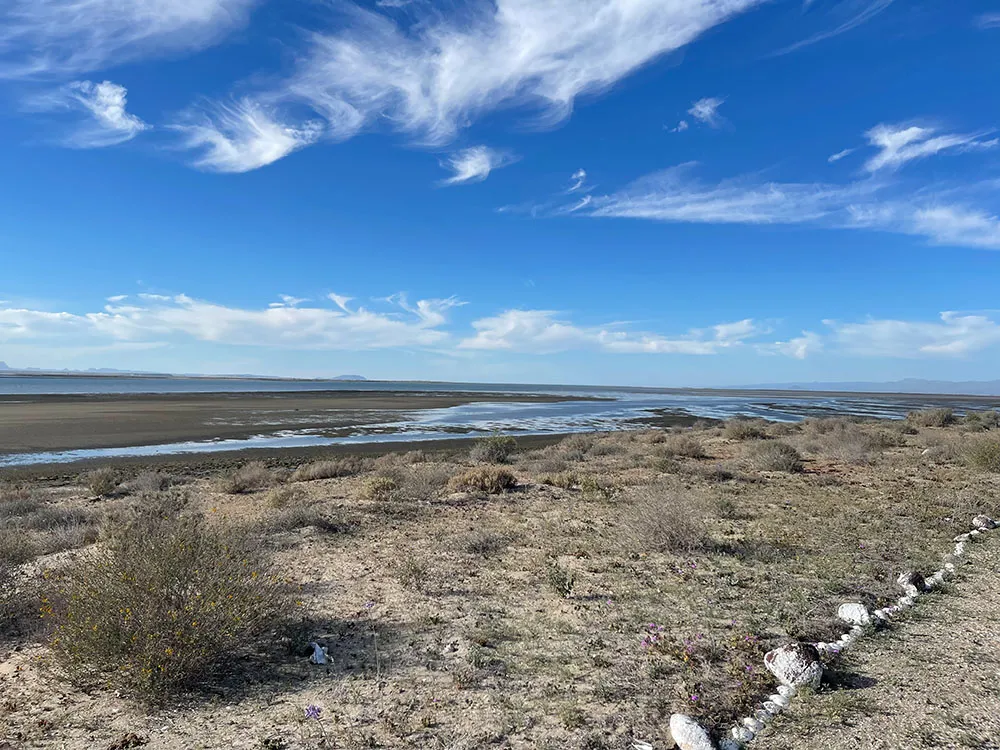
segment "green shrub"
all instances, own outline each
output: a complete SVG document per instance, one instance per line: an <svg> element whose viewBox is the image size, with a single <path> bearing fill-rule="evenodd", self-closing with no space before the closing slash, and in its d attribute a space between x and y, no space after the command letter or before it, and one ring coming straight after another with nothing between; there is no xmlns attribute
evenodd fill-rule
<svg viewBox="0 0 1000 750"><path fill-rule="evenodd" d="M361 494L362 499L374 502L385 502L394 499L399 488L398 482L392 476L382 476L370 477L362 487Z"/></svg>
<svg viewBox="0 0 1000 750"><path fill-rule="evenodd" d="M776 471L793 473L803 471L802 455L792 446L780 441L769 441L750 444L744 454L744 460L751 469L758 471Z"/></svg>
<svg viewBox="0 0 1000 750"><path fill-rule="evenodd" d="M113 469L109 467L103 467L86 473L83 477L84 483L87 487L95 496L102 497L112 493L118 486L120 482L118 473Z"/></svg>
<svg viewBox="0 0 1000 750"><path fill-rule="evenodd" d="M756 419L752 420L746 419L731 419L726 422L723 431L723 436L728 439L737 441L763 439L768 437L767 424L765 420Z"/></svg>
<svg viewBox="0 0 1000 750"><path fill-rule="evenodd" d="M932 408L934 409L916 410L908 413L906 419L913 425L919 427L945 427L957 421L952 408Z"/></svg>
<svg viewBox="0 0 1000 750"><path fill-rule="evenodd" d="M481 463L499 464L506 463L517 449L516 440L510 436L497 434L483 439L477 440L470 453L470 458L474 461Z"/></svg>
<svg viewBox="0 0 1000 750"><path fill-rule="evenodd" d="M161 703L180 692L217 677L241 658L257 637L274 627L284 604L280 585L250 542L226 530L208 530L200 518L167 517L141 512L133 521L110 531L103 547L59 575L52 595L46 598L43 613L54 621L52 646L61 664L73 679L88 685L97 682L122 690L144 702Z"/></svg>
<svg viewBox="0 0 1000 750"><path fill-rule="evenodd" d="M622 518L620 529L624 546L634 552L690 552L706 548L709 544L705 519L708 514L701 498L690 494L683 494L675 487L663 484L641 488L637 491Z"/></svg>
<svg viewBox="0 0 1000 750"><path fill-rule="evenodd" d="M572 595L575 584L575 576L573 572L562 566L555 560L551 560L547 563L546 570L546 580L552 590L560 596L564 598L568 598Z"/></svg>
<svg viewBox="0 0 1000 750"><path fill-rule="evenodd" d="M994 410L987 410L985 411L971 411L966 413L963 422L968 429L974 431L983 431L993 429L1000 427L1000 411Z"/></svg>
<svg viewBox="0 0 1000 750"><path fill-rule="evenodd" d="M259 461L255 461L244 465L221 480L220 490L228 494L242 494L269 487L274 483L274 476L264 463Z"/></svg>
<svg viewBox="0 0 1000 750"><path fill-rule="evenodd" d="M973 468L988 472L1000 472L1000 439L989 437L982 437L969 440L963 447L961 452L966 462Z"/></svg>
<svg viewBox="0 0 1000 750"><path fill-rule="evenodd" d="M450 480L449 485L454 491L477 492L482 492L490 494L499 494L513 489L517 484L517 479L509 470L502 468L489 466L475 468L454 477Z"/></svg>
<svg viewBox="0 0 1000 750"><path fill-rule="evenodd" d="M333 478L339 478L357 475L365 470L368 462L364 458L353 456L315 462L298 467L291 476L291 481L297 482L302 481L312 481Z"/></svg>

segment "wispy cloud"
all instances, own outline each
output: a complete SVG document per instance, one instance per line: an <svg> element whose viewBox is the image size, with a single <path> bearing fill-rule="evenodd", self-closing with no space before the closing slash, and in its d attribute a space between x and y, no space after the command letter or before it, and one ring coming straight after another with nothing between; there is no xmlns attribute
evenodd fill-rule
<svg viewBox="0 0 1000 750"><path fill-rule="evenodd" d="M766 354L779 354L801 360L823 351L825 347L824 339L818 334L810 331L803 331L801 335L785 341L756 345L759 352Z"/></svg>
<svg viewBox="0 0 1000 750"><path fill-rule="evenodd" d="M993 13L985 13L977 17L976 22L978 27L983 29L1000 28L1000 13L995 12Z"/></svg>
<svg viewBox="0 0 1000 750"><path fill-rule="evenodd" d="M947 311L941 313L938 321L913 321L886 319L872 319L858 323L843 323L831 320L824 321L831 331L831 338L835 345L846 352L867 356L908 358L944 356L962 356L1000 344L1000 324L989 315Z"/></svg>
<svg viewBox="0 0 1000 750"><path fill-rule="evenodd" d="M6 0L0 6L0 77L36 77L79 73L170 52L198 49L215 42L226 32L243 24L257 0L83 0Z"/></svg>
<svg viewBox="0 0 1000 750"><path fill-rule="evenodd" d="M293 125L281 121L272 108L250 99L243 99L232 104L215 106L210 112L189 112L183 121L172 124L170 128L182 134L184 147L201 152L192 164L197 168L212 172L242 173L268 165L319 139L324 127L317 121L309 121Z"/></svg>
<svg viewBox="0 0 1000 750"><path fill-rule="evenodd" d="M689 129L690 125L686 120L680 120L675 127L670 129L670 132L678 133L683 132Z"/></svg>
<svg viewBox="0 0 1000 750"><path fill-rule="evenodd" d="M982 134L940 134L933 128L914 125L892 125L880 124L870 130L865 134L869 144L880 151L867 161L865 167L870 172L886 169L896 169L911 161L928 157L947 151L983 150L997 147L1000 143L997 139L985 140Z"/></svg>
<svg viewBox="0 0 1000 750"><path fill-rule="evenodd" d="M718 111L725 100L717 97L707 97L694 102L688 112L695 120L714 128L719 127L723 121Z"/></svg>
<svg viewBox="0 0 1000 750"><path fill-rule="evenodd" d="M581 168L574 173L571 177L571 181L572 183L570 187L567 191L569 193L577 192L584 189L587 178L587 171Z"/></svg>
<svg viewBox="0 0 1000 750"><path fill-rule="evenodd" d="M834 163L848 156L857 150L853 148L847 148L828 157L828 163Z"/></svg>
<svg viewBox="0 0 1000 750"><path fill-rule="evenodd" d="M513 161L513 157L508 153L485 146L475 146L460 151L450 156L442 166L452 171L451 177L442 180L440 184L448 186L485 181L492 171L507 165Z"/></svg>
<svg viewBox="0 0 1000 750"><path fill-rule="evenodd" d="M584 327L562 319L557 312L544 310L515 310L506 311L496 316L477 320L472 323L477 335L461 341L458 346L463 349L490 350L544 354L577 349L598 350L613 353L626 353L710 355L738 345L761 332L757 325L749 319L732 323L718 325L706 330L695 330L678 337L669 337L652 333L636 333L623 330L622 324Z"/></svg>
<svg viewBox="0 0 1000 750"><path fill-rule="evenodd" d="M862 25L884 11L892 4L893 0L845 0L835 4L831 12L831 22L833 26L777 51L774 55L782 55L825 40L850 31ZM814 3L806 2L806 9Z"/></svg>
<svg viewBox="0 0 1000 750"><path fill-rule="evenodd" d="M47 111L69 110L85 114L88 118L63 139L64 145L76 148L96 148L112 146L131 140L140 133L152 127L136 116L127 112L127 91L125 87L110 81L98 83L90 81L77 81L50 92L32 97L24 104L28 110Z"/></svg>
<svg viewBox="0 0 1000 750"><path fill-rule="evenodd" d="M336 5L347 21L336 31L311 33L293 77L257 98L270 103L309 106L326 120L325 136L344 140L367 128L388 127L416 141L439 146L451 142L459 132L482 116L502 108L530 107L539 125L553 125L569 116L579 95L604 90L658 58L691 43L705 31L759 5L766 0L592 0L549 0L535 3L518 0L498 0L494 3L462 2L446 11L419 4L409 24L398 23L387 15L348 2ZM213 141L232 127L224 108L213 117L222 122L202 126ZM277 148L270 153L277 158L291 151Z"/></svg>
<svg viewBox="0 0 1000 750"><path fill-rule="evenodd" d="M168 298L132 300L119 295L116 300L99 311L81 314L10 308L0 309L0 341L9 342L32 340L154 342L187 337L199 341L242 346L269 347L282 349L355 350L403 347L424 347L437 345L449 336L438 328L446 321L446 311L457 304L457 299L421 300L413 305L397 304L385 311L374 311L361 306L351 306L345 297L336 308L287 304L259 309L238 308L179 295Z"/></svg>

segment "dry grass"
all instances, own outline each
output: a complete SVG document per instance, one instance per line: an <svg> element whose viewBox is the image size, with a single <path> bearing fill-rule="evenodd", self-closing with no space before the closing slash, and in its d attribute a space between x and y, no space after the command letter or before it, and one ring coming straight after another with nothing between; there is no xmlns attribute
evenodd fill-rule
<svg viewBox="0 0 1000 750"><path fill-rule="evenodd" d="M500 464L507 463L517 450L517 442L513 437L499 434L484 438L476 441L470 452L470 458L474 461L480 463Z"/></svg>
<svg viewBox="0 0 1000 750"><path fill-rule="evenodd" d="M765 420L755 419L733 419L726 422L723 428L723 434L726 439L739 441L748 440L764 439L768 437L768 424Z"/></svg>
<svg viewBox="0 0 1000 750"><path fill-rule="evenodd" d="M135 478L127 483L128 491L132 493L145 493L160 492L169 489L172 485L177 484L177 478L167 473L159 471L147 471L141 473Z"/></svg>
<svg viewBox="0 0 1000 750"><path fill-rule="evenodd" d="M452 478L449 483L450 488L455 491L474 492L481 492L489 494L497 494L507 492L517 486L517 477L507 469L496 467L478 467L462 473Z"/></svg>
<svg viewBox="0 0 1000 750"><path fill-rule="evenodd" d="M706 457L704 446L700 440L690 435L669 435L659 444L656 454L662 457L669 458L683 457L699 459Z"/></svg>
<svg viewBox="0 0 1000 750"><path fill-rule="evenodd" d="M705 520L707 513L703 499L670 484L660 484L639 489L630 498L630 502L620 525L621 541L626 548L638 552L690 552L704 549L710 544Z"/></svg>
<svg viewBox="0 0 1000 750"><path fill-rule="evenodd" d="M936 408L930 409L912 411L907 414L907 422L916 427L945 427L955 423L957 421L952 409L948 408Z"/></svg>
<svg viewBox="0 0 1000 750"><path fill-rule="evenodd" d="M962 445L961 452L962 456L969 466L980 471L996 473L1000 473L1000 438L992 437L979 437L969 439Z"/></svg>
<svg viewBox="0 0 1000 750"><path fill-rule="evenodd" d="M803 463L801 454L792 446L780 441L754 442L746 447L743 458L744 463L753 471L769 471L795 473L803 471Z"/></svg>
<svg viewBox="0 0 1000 750"><path fill-rule="evenodd" d="M120 478L117 471L110 467L103 467L86 473L82 478L85 485L95 496L102 497L110 494L116 490L120 483Z"/></svg>
<svg viewBox="0 0 1000 750"><path fill-rule="evenodd" d="M299 467L291 474L290 481L296 482L311 481L352 476L364 472L368 467L368 463L364 458L350 456L337 459L314 462Z"/></svg>
<svg viewBox="0 0 1000 750"><path fill-rule="evenodd" d="M275 483L275 477L263 462L255 461L246 464L221 479L219 486L221 491L227 494L243 494L270 487Z"/></svg>

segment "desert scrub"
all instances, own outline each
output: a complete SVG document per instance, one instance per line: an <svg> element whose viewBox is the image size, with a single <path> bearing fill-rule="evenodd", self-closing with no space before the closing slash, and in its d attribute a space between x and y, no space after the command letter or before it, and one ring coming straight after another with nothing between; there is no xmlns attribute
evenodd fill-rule
<svg viewBox="0 0 1000 750"><path fill-rule="evenodd" d="M497 494L509 491L517 486L517 480L514 474L504 468L489 466L485 466L469 470L452 478L449 483L450 488L455 491L474 492L483 492L489 494Z"/></svg>
<svg viewBox="0 0 1000 750"><path fill-rule="evenodd" d="M291 476L292 482L309 481L354 476L366 470L368 462L363 458L351 456L344 458L314 462L298 467Z"/></svg>
<svg viewBox="0 0 1000 750"><path fill-rule="evenodd" d="M829 419L821 422L829 424L829 428L819 432L814 447L815 452L845 463L860 465L869 463L886 448L905 446L905 437L900 433L885 429L870 431L853 422L846 420Z"/></svg>
<svg viewBox="0 0 1000 750"><path fill-rule="evenodd" d="M666 484L659 484L638 489L633 496L620 524L621 540L625 547L634 552L690 552L707 548L709 543L705 519L707 515L705 504L701 497Z"/></svg>
<svg viewBox="0 0 1000 750"><path fill-rule="evenodd" d="M512 436L497 434L476 441L470 453L470 458L477 463L501 464L509 462L510 457L517 451L517 442Z"/></svg>
<svg viewBox="0 0 1000 750"><path fill-rule="evenodd" d="M274 483L274 476L264 463L259 461L255 461L246 464L222 479L220 483L220 490L228 494L242 494L269 487Z"/></svg>
<svg viewBox="0 0 1000 750"><path fill-rule="evenodd" d="M802 456L795 448L788 444L780 441L769 441L750 444L744 453L744 461L750 469L757 471L772 471L792 473L801 472L803 468Z"/></svg>
<svg viewBox="0 0 1000 750"><path fill-rule="evenodd" d="M149 493L165 491L178 481L172 475L158 471L147 471L141 473L135 478L127 483L127 488L130 493Z"/></svg>
<svg viewBox="0 0 1000 750"><path fill-rule="evenodd" d="M763 439L768 438L768 424L765 420L757 419L731 419L725 423L723 430L723 436L728 439L737 441Z"/></svg>
<svg viewBox="0 0 1000 750"><path fill-rule="evenodd" d="M109 467L103 467L84 474L82 478L85 485L95 496L102 497L114 492L120 482L118 474L115 470Z"/></svg>
<svg viewBox="0 0 1000 750"><path fill-rule="evenodd" d="M209 530L200 517L167 517L142 512L132 521L109 532L103 547L58 575L43 602L43 616L53 619L52 647L71 679L84 684L100 683L121 690L145 703L159 703L218 676L239 659L258 637L276 626L284 604L282 587L250 541L227 529Z"/></svg>
<svg viewBox="0 0 1000 750"><path fill-rule="evenodd" d="M385 502L394 499L399 488L399 484L396 479L390 476L383 475L368 478L361 489L361 498L371 502Z"/></svg>
<svg viewBox="0 0 1000 750"><path fill-rule="evenodd" d="M540 479L540 483L545 485L562 488L566 490L570 490L579 483L579 478L577 474L573 472L564 471L556 473L543 475Z"/></svg>
<svg viewBox="0 0 1000 750"><path fill-rule="evenodd" d="M700 440L689 435L669 435L659 443L654 455L660 458L668 458L685 457L698 459L707 456Z"/></svg>
<svg viewBox="0 0 1000 750"><path fill-rule="evenodd" d="M916 410L908 413L906 419L911 425L918 427L945 427L955 422L956 420L953 410L949 408L932 408L934 409Z"/></svg>
<svg viewBox="0 0 1000 750"><path fill-rule="evenodd" d="M967 464L974 469L987 472L1000 472L1000 439L993 437L979 437L968 440L962 447L961 454Z"/></svg>
<svg viewBox="0 0 1000 750"><path fill-rule="evenodd" d="M988 410L984 411L971 411L966 413L962 423L969 431L982 431L994 429L1000 427L1000 411L994 410Z"/></svg>
<svg viewBox="0 0 1000 750"><path fill-rule="evenodd" d="M575 586L575 573L559 564L557 560L552 559L546 562L545 573L545 579L551 589L559 596L565 598L571 597Z"/></svg>
<svg viewBox="0 0 1000 750"><path fill-rule="evenodd" d="M271 489L266 496L266 502L269 507L276 509L283 509L292 506L300 506L306 503L307 499L307 493L300 487L288 485Z"/></svg>

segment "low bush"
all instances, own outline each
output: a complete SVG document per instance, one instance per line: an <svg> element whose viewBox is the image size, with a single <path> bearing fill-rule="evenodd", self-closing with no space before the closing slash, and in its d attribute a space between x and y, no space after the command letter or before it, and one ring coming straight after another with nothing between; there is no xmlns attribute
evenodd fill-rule
<svg viewBox="0 0 1000 750"><path fill-rule="evenodd" d="M788 444L780 441L758 442L748 446L744 454L744 462L754 471L772 471L793 473L803 471L802 456L795 448Z"/></svg>
<svg viewBox="0 0 1000 750"><path fill-rule="evenodd" d="M595 441L592 436L583 434L576 434L566 438L558 443L555 447L555 456L559 459L566 461L583 461L586 457L587 453L593 448Z"/></svg>
<svg viewBox="0 0 1000 750"><path fill-rule="evenodd" d="M996 473L1000 472L1000 439L991 437L981 437L968 440L961 449L961 453L968 465L977 470Z"/></svg>
<svg viewBox="0 0 1000 750"><path fill-rule="evenodd" d="M120 479L118 473L113 469L109 467L103 467L86 473L83 477L83 481L85 485L95 496L102 497L107 495L115 491L120 483Z"/></svg>
<svg viewBox="0 0 1000 750"><path fill-rule="evenodd" d="M723 436L728 439L738 441L763 439L768 437L768 424L765 420L757 419L731 419L726 422L723 429Z"/></svg>
<svg viewBox="0 0 1000 750"><path fill-rule="evenodd" d="M462 549L469 554L473 554L480 555L484 557L506 550L510 543L510 539L507 535L496 532L484 531L477 531L470 534L462 543Z"/></svg>
<svg viewBox="0 0 1000 750"><path fill-rule="evenodd" d="M228 494L242 494L269 487L274 483L274 476L264 463L259 461L255 461L244 465L221 480L220 490Z"/></svg>
<svg viewBox="0 0 1000 750"><path fill-rule="evenodd" d="M540 479L541 484L557 487L568 490L579 484L579 477L575 472L562 471L557 473L543 475Z"/></svg>
<svg viewBox="0 0 1000 750"><path fill-rule="evenodd" d="M627 549L637 552L690 552L707 548L709 543L705 519L708 514L704 503L699 496L683 492L671 485L662 484L642 488L637 491L624 515L620 526L622 541Z"/></svg>
<svg viewBox="0 0 1000 750"><path fill-rule="evenodd" d="M270 533L295 531L304 528L311 527L326 533L343 533L350 530L350 526L339 514L326 512L316 506L296 505L281 509L276 513L262 520L257 528L261 532Z"/></svg>
<svg viewBox="0 0 1000 750"><path fill-rule="evenodd" d="M662 440L656 450L656 456L663 458L674 458L678 457L699 458L704 458L706 455L704 448L700 440L691 436L685 435L671 435Z"/></svg>
<svg viewBox="0 0 1000 750"><path fill-rule="evenodd" d="M470 453L470 458L474 461L480 463L500 464L507 463L517 449L517 441L511 436L497 434L476 441Z"/></svg>
<svg viewBox="0 0 1000 750"><path fill-rule="evenodd" d="M276 509L283 509L292 506L301 506L307 501L307 493L300 487L287 485L272 489L267 495L266 500L267 505Z"/></svg>
<svg viewBox="0 0 1000 750"><path fill-rule="evenodd" d="M110 532L103 548L64 571L55 582L55 590L44 601L43 616L53 618L52 646L61 664L73 679L84 684L102 683L149 703L159 703L220 675L237 662L256 638L274 627L284 604L280 585L251 543L224 529L208 530L200 518L166 517L141 512L133 521Z"/></svg>
<svg viewBox="0 0 1000 750"><path fill-rule="evenodd" d="M361 488L361 498L373 502L385 502L394 499L399 488L399 484L396 479L390 476L380 475L368 479Z"/></svg>
<svg viewBox="0 0 1000 750"><path fill-rule="evenodd" d="M176 483L176 479L172 475L158 471L149 471L141 473L134 479L128 482L128 491L135 493L147 492L148 493L164 491Z"/></svg>
<svg viewBox="0 0 1000 750"><path fill-rule="evenodd" d="M906 418L909 423L917 427L945 427L955 422L956 420L953 410L949 408L933 408L931 409L917 410L909 412Z"/></svg>
<svg viewBox="0 0 1000 750"><path fill-rule="evenodd" d="M971 431L984 431L994 429L1000 427L1000 411L994 410L987 410L985 411L971 411L966 413L962 423Z"/></svg>
<svg viewBox="0 0 1000 750"><path fill-rule="evenodd" d="M449 485L453 491L482 492L489 494L497 494L509 491L517 486L517 480L514 474L506 469L498 467L478 467L465 472L454 477L450 480Z"/></svg>
<svg viewBox="0 0 1000 750"><path fill-rule="evenodd" d="M366 470L368 463L364 458L353 456L315 462L298 467L290 477L292 482L309 481L354 476Z"/></svg>
<svg viewBox="0 0 1000 750"><path fill-rule="evenodd" d="M828 420L835 423L830 429L820 432L815 444L817 452L845 463L858 464L870 463L874 457L886 448L905 445L905 439L902 434L888 430L868 431L857 424L846 420Z"/></svg>

